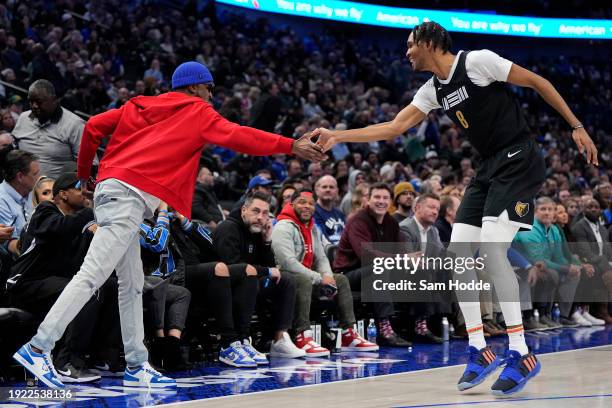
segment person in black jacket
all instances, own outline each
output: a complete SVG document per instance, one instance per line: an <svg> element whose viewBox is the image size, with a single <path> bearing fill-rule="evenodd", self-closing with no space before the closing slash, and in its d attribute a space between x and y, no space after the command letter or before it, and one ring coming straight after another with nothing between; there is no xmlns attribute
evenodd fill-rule
<svg viewBox="0 0 612 408"><path fill-rule="evenodd" d="M192 204L192 219L201 221L207 224L210 229L214 230L217 224L226 219L226 214L220 205L214 191L214 178L210 170L206 167L202 167L199 172Z"/></svg>
<svg viewBox="0 0 612 408"><path fill-rule="evenodd" d="M287 274L282 275L277 267L271 247L272 224L269 214L270 210L269 195L262 192L253 192L248 194L239 212L232 211L226 221L219 224L213 235L213 243L220 260L229 265L245 263L253 266L256 271L256 276L251 277L258 286L262 300L265 299L273 304L272 311L274 318L275 331L270 354L272 356L292 358L301 357L305 354L303 350L298 349L288 335L287 330L292 327L296 294L296 280ZM252 293L243 293L243 297L257 295L257 285ZM234 299L238 294L234 293ZM244 330L248 330L248 325Z"/></svg>
<svg viewBox="0 0 612 408"><path fill-rule="evenodd" d="M7 283L11 305L26 310L42 320L72 277L80 268L90 242L96 229L93 212L90 208L84 208L84 198L81 193L79 182L75 173L64 173L56 181L53 188L53 201L41 202L32 216L23 241L23 252L11 269L11 277ZM85 367L85 355L90 350L100 352L102 347L120 348L120 343L117 298L117 280L111 277L88 302L73 321L66 332L63 342L56 348L54 363L63 382L85 382L97 380L101 377ZM93 339L105 344L92 345ZM100 335L94 335L95 328ZM124 371L118 368L114 371Z"/></svg>
<svg viewBox="0 0 612 408"><path fill-rule="evenodd" d="M253 348L247 332L253 311L257 293L256 269L251 266L243 263L228 266L219 260L212 242L210 231L202 224L187 219L179 213L170 211L165 203L161 203L155 226L148 222L141 225L141 245L147 250L143 252L144 273L170 280L171 284L186 287L193 295L195 301L213 312L221 338L220 345L219 360L229 365L239 367L254 367L258 364L268 363L266 357ZM178 351L178 341L171 337L180 337L180 332L170 330L165 339L156 341L166 343L161 354L171 361L169 365L164 362L164 368L173 369L180 367L174 364L173 352L168 350L170 343L174 343L175 355ZM175 312L167 310L174 323L167 325L181 330L185 323L186 312L177 307Z"/></svg>

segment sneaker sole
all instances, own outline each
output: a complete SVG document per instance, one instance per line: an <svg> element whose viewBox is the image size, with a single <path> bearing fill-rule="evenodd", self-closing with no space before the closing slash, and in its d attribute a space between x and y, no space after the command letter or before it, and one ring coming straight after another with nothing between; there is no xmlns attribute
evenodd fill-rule
<svg viewBox="0 0 612 408"><path fill-rule="evenodd" d="M534 369L526 376L524 381L512 388L506 391L498 390L491 390L492 395L497 396L506 396L514 394L522 390L528 382L529 380L533 378L539 373L541 369L541 365L539 361Z"/></svg>
<svg viewBox="0 0 612 408"><path fill-rule="evenodd" d="M345 352L372 352L379 351L379 346L369 346L367 347L341 347L340 351Z"/></svg>
<svg viewBox="0 0 612 408"><path fill-rule="evenodd" d="M219 361L231 366L239 368L256 368L257 366L257 364L238 364L230 360L223 357L219 357Z"/></svg>
<svg viewBox="0 0 612 408"><path fill-rule="evenodd" d="M155 388L176 388L178 384L174 383L144 383L131 381L127 381L123 380L123 385L127 387L134 387Z"/></svg>
<svg viewBox="0 0 612 408"><path fill-rule="evenodd" d="M330 352L328 351L324 352L317 352L309 353L307 352L304 357L328 357L330 356Z"/></svg>
<svg viewBox="0 0 612 408"><path fill-rule="evenodd" d="M277 358L297 358L304 357L307 355L305 354L298 354L280 353L276 353L270 352L270 357Z"/></svg>
<svg viewBox="0 0 612 408"><path fill-rule="evenodd" d="M502 360L497 357L485 370L471 382L465 382L457 384L458 391L464 391L472 388L482 383L489 376L494 372L501 366Z"/></svg>
<svg viewBox="0 0 612 408"><path fill-rule="evenodd" d="M101 377L100 376L88 377L80 378L76 378L64 376L60 374L59 379L64 383L84 383L96 381L101 379Z"/></svg>
<svg viewBox="0 0 612 408"><path fill-rule="evenodd" d="M269 361L268 360L264 361L263 360L261 361L256 361L256 364L259 365L269 365Z"/></svg>
<svg viewBox="0 0 612 408"><path fill-rule="evenodd" d="M16 352L13 356L13 357L17 362L25 368L40 381L44 383L47 387L56 389L59 388L63 388L55 384L50 381L44 377L39 375L33 371L30 365L22 356L17 353Z"/></svg>

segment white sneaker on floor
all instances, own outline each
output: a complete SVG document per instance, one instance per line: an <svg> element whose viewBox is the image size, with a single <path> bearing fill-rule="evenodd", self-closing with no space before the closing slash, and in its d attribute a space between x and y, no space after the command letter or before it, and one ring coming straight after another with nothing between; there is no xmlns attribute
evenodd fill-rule
<svg viewBox="0 0 612 408"><path fill-rule="evenodd" d="M593 324L591 325L598 326L605 325L605 321L601 319L599 319L593 316L587 311L583 311L582 316L585 320L586 320Z"/></svg>
<svg viewBox="0 0 612 408"><path fill-rule="evenodd" d="M60 379L53 365L50 353L46 352L38 353L34 351L29 343L27 343L20 348L13 356L14 359L28 370L32 374L48 387L53 388L64 388L65 386Z"/></svg>
<svg viewBox="0 0 612 408"><path fill-rule="evenodd" d="M592 326L592 323L590 322L577 310L571 315L572 321L573 321L581 326L588 327Z"/></svg>
<svg viewBox="0 0 612 408"><path fill-rule="evenodd" d="M255 349L252 345L252 340L250 336L248 339L244 339L242 345L243 350L245 350L248 355L259 365L264 365L269 364L266 356L262 353Z"/></svg>
<svg viewBox="0 0 612 408"><path fill-rule="evenodd" d="M152 366L147 361L143 365L133 370L126 367L124 375L123 384L125 386L158 388L169 387L176 387L177 385L175 380L171 378L163 376L163 375L151 367Z"/></svg>
<svg viewBox="0 0 612 408"><path fill-rule="evenodd" d="M306 356L306 351L299 348L293 343L288 333L284 331L282 338L277 341L273 341L270 348L270 357L289 358L297 358Z"/></svg>

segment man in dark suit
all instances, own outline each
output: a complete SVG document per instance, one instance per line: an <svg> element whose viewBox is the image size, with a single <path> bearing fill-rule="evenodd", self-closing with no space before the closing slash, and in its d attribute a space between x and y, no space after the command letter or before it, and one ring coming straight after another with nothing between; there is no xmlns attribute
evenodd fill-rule
<svg viewBox="0 0 612 408"><path fill-rule="evenodd" d="M595 276L591 278L588 286L594 289L591 295L598 295L602 297L597 299L596 309L593 313L594 316L605 321L608 324L612 323L612 317L608 311L608 301L612 293L612 250L606 229L600 222L601 212L601 208L599 203L596 199L591 199L586 202L584 213L584 218L576 222L571 229L576 241L575 248L578 256L585 262L589 263L595 267ZM605 286L605 292L602 294L600 289L596 294L596 287L600 287Z"/></svg>
<svg viewBox="0 0 612 408"><path fill-rule="evenodd" d="M400 223L400 228L407 244L407 252L423 251L426 258L444 256L445 248L440 239L438 231L434 225L437 219L440 208L440 200L437 195L430 193L422 194L416 201L414 217L406 219ZM427 326L427 318L442 311L438 306L440 300L433 291L428 302L413 303L413 310L417 318L415 324L415 340L437 343L442 343L442 339L431 332ZM422 270L417 272L418 276L430 282L439 281L443 271Z"/></svg>

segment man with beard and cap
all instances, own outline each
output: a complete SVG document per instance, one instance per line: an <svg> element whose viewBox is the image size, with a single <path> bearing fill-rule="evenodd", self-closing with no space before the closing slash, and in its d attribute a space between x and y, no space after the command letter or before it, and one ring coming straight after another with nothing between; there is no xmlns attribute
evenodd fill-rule
<svg viewBox="0 0 612 408"><path fill-rule="evenodd" d="M344 196L340 204L340 210L347 216L351 211L352 199L352 195L357 185L366 182L366 176L364 172L360 170L353 170L349 176L349 180L348 184L349 188L348 191Z"/></svg>
<svg viewBox="0 0 612 408"><path fill-rule="evenodd" d="M53 84L45 79L41 79L32 83L28 90L28 97L31 109L21 114L12 133L19 149L34 153L40 158L40 173L52 178L57 178L66 164L76 162L85 123L81 118L61 106Z"/></svg>
<svg viewBox="0 0 612 408"><path fill-rule="evenodd" d="M396 210L392 215L397 221L399 223L408 218L412 217L414 214L412 207L416 193L411 183L407 182L400 182L395 185L394 190L394 203Z"/></svg>
<svg viewBox="0 0 612 408"><path fill-rule="evenodd" d="M612 317L608 311L608 300L612 298L612 248L608 239L607 231L601 223L601 218L602 212L599 202L595 199L591 199L587 201L584 211L584 218L573 225L571 229L575 240L577 242L576 247L577 254L586 262L594 266L595 270L596 285L605 289L605 294L596 304L596 310L592 312L594 317L604 321L607 324L612 323Z"/></svg>
<svg viewBox="0 0 612 408"><path fill-rule="evenodd" d="M322 357L330 355L330 351L315 342L310 327L310 309L313 293L317 298L327 290L332 292L324 297L335 299L340 317L339 325L342 330L342 351L377 351L379 347L363 338L352 328L356 321L353 309L353 300L349 280L344 274L333 274L322 244L319 230L315 228L313 217L317 197L311 190L304 189L294 192L290 203L285 206L278 217L278 221L272 233L272 247L276 261L282 272L295 278L297 289L293 330L296 334L296 346L306 352L307 357Z"/></svg>
<svg viewBox="0 0 612 408"><path fill-rule="evenodd" d="M216 112L211 104L214 81L208 68L192 60L177 67L172 77L172 92L156 96L143 96L132 98L119 109L113 109L90 118L84 130L78 157L78 174L84 195L93 197L98 228L81 268L64 290L39 327L36 335L12 356L48 387L63 388L51 361L50 352L69 324L95 291L115 270L119 279L119 308L126 363L123 386L176 387L176 381L163 375L150 366L144 341L142 294L144 278L140 256L139 229L144 219L152 216L162 200L189 219L201 151L209 143L255 155L269 155L277 153L292 153L314 161L322 161L327 157L313 144L308 133L297 141L229 122ZM109 139L98 173L98 181L93 194L90 181L92 162L101 141Z"/></svg>

